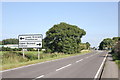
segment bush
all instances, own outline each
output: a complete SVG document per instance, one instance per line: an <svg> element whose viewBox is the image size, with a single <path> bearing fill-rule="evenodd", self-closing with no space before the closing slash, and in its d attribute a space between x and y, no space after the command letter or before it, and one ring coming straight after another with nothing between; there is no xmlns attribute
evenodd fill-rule
<svg viewBox="0 0 120 80"><path fill-rule="evenodd" d="M49 56L52 58L57 57L57 54L53 53Z"/></svg>
<svg viewBox="0 0 120 80"><path fill-rule="evenodd" d="M23 49L19 48L12 48L6 47L2 47L1 46L0 51L21 51Z"/></svg>
<svg viewBox="0 0 120 80"><path fill-rule="evenodd" d="M4 51L12 51L12 49L8 47L2 47L1 50Z"/></svg>
<svg viewBox="0 0 120 80"><path fill-rule="evenodd" d="M27 53L29 54L25 54L25 57L29 59L29 60L33 60L38 59L37 55L35 54L31 54Z"/></svg>

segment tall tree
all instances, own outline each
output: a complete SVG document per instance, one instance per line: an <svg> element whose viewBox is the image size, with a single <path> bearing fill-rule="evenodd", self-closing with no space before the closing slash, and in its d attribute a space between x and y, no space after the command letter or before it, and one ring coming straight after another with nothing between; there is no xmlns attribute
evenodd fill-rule
<svg viewBox="0 0 120 80"><path fill-rule="evenodd" d="M114 43L112 39L111 38L107 38L105 39L100 43L99 48L101 50L107 50L112 48Z"/></svg>
<svg viewBox="0 0 120 80"><path fill-rule="evenodd" d="M81 41L82 36L83 36L87 33L82 29L81 29L77 26L76 25L72 25L62 22L62 23L55 25L46 32L46 36L44 40L45 42L45 47L46 47L48 52L58 52L71 53L75 53L79 52L79 48L78 50L79 47L78 47Z"/></svg>

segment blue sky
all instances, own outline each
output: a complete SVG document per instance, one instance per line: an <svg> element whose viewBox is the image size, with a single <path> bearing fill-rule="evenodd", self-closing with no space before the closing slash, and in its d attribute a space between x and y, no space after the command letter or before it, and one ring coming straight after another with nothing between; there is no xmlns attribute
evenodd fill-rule
<svg viewBox="0 0 120 80"><path fill-rule="evenodd" d="M46 32L49 29L55 24L59 24L61 22L67 22L65 23L76 25L85 30L87 34L82 38L82 42L90 42L91 46L98 46L98 44L105 38L111 37L109 38L111 38L115 36L118 36L118 7L117 2L17 2L6 2L2 3L2 17L3 15L2 22L3 20L2 29L2 36L1 41L2 39L11 38L16 38L21 34L33 34L37 33L43 34L44 38Z"/></svg>

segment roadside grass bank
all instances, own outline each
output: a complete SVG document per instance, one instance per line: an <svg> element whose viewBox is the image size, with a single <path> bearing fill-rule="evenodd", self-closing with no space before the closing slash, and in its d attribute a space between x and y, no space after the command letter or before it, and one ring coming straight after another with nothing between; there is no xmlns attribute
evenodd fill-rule
<svg viewBox="0 0 120 80"><path fill-rule="evenodd" d="M90 50L83 50L79 53L71 54L57 53L48 53L40 52L40 58L38 61L37 56L37 51L26 51L25 53L25 57L23 60L22 53L21 51L4 51L1 53L0 51L0 55L2 58L2 63L0 63L0 70L4 70L18 67L27 65L32 64L43 62L57 59L64 58L68 57L73 56L79 55L91 52Z"/></svg>

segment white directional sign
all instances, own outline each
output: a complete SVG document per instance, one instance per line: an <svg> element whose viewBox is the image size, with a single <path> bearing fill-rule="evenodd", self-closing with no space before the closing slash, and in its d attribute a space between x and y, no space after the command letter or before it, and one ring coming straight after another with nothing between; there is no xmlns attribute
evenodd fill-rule
<svg viewBox="0 0 120 80"><path fill-rule="evenodd" d="M19 37L19 48L41 48L42 46L42 35L40 34L30 34L26 35L19 35L18 39Z"/></svg>

